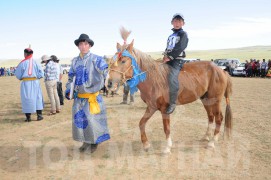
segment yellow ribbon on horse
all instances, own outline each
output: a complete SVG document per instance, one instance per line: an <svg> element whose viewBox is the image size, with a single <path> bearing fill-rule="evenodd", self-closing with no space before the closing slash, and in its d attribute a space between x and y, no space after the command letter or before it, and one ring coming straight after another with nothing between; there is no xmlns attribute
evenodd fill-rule
<svg viewBox="0 0 271 180"><path fill-rule="evenodd" d="M95 92L97 93L78 93L78 97L80 98L84 98L88 99L90 109L90 113L93 114L99 114L101 112L100 107L97 100L97 96L99 95L99 92Z"/></svg>

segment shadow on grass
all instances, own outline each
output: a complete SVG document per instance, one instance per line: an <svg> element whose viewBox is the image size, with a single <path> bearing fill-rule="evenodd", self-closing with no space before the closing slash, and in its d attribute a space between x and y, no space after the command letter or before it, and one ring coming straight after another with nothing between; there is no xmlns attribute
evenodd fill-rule
<svg viewBox="0 0 271 180"><path fill-rule="evenodd" d="M25 115L22 111L22 107L21 103L13 103L9 104L3 105L1 110L0 111L0 124L18 124L25 123L24 119L25 120L26 119ZM44 104L43 115L47 112L50 112L50 103L46 103ZM35 121L37 118L36 112L31 114L31 119Z"/></svg>
<svg viewBox="0 0 271 180"><path fill-rule="evenodd" d="M75 163L83 163L96 164L97 162L102 163L105 167L109 164L114 164L118 166L122 166L122 163L118 164L119 162L126 159L128 164L129 159L132 158L134 163L139 162L146 160L148 161L153 159L157 161L165 156L161 153L162 149L162 141L152 141L150 150L147 152L143 151L142 144L140 141L107 141L99 145L97 151L90 153L90 149L84 152L79 152L79 146L82 144L74 145L75 146L69 145L65 146L65 143L60 142L59 144L53 145L49 142L41 144L37 147L32 146L28 147L23 145L19 146L0 146L0 166L2 170L10 172L24 172L31 169L42 169L40 168L50 169L51 166L58 164L71 166ZM178 142L173 142L177 145L173 149L173 153L175 153L170 156L174 156L178 155L178 151L182 151L186 153L195 153L192 146L196 146L194 142L189 142L185 143L183 147L178 147ZM195 143L199 148L203 148L204 144L202 143ZM132 166L136 166L133 163Z"/></svg>

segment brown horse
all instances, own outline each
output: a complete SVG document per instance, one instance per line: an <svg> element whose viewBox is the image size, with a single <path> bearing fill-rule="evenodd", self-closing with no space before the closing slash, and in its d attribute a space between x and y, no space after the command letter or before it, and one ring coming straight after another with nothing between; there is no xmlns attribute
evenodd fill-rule
<svg viewBox="0 0 271 180"><path fill-rule="evenodd" d="M203 61L199 62L185 63L179 75L179 87L180 87L177 104L185 104L193 102L200 98L207 112L208 118L208 126L207 131L203 139L208 141L208 147L214 147L214 142L218 140L218 136L220 131L220 127L223 119L221 108L221 102L224 96L226 99L226 103L225 124L224 133L229 137L231 133L232 123L232 116L230 106L229 96L232 91L232 85L230 77L228 74L211 62ZM117 45L117 49L118 51L115 56L116 58L113 63L111 59L108 83L108 88L112 90L118 82L124 82L135 76L133 72L132 59L126 56L123 56L122 52L126 50L134 57L138 65L143 72L146 73L146 80L138 84L137 86L141 93L142 100L148 105L145 113L140 121L139 125L141 133L141 140L146 151L150 146L145 131L145 126L147 122L154 113L158 110L162 113L164 131L166 135L167 142L167 146L164 152L167 153L171 151L172 141L170 135L170 116L164 112L169 104L169 97L168 78L167 78L169 71L168 65L156 61L146 54L138 50L133 48L133 40L130 44L121 46L118 42ZM125 43L129 34L126 30L122 29L121 34ZM213 122L215 118L215 125L214 135L211 139L211 133L213 129Z"/></svg>

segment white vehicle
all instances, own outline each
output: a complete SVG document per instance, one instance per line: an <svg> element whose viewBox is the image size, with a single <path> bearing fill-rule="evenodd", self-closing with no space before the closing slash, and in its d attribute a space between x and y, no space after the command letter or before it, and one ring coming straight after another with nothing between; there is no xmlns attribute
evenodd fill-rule
<svg viewBox="0 0 271 180"><path fill-rule="evenodd" d="M221 61L223 62L218 62L217 66L226 71L227 71L228 62L227 61L225 62Z"/></svg>
<svg viewBox="0 0 271 180"><path fill-rule="evenodd" d="M183 59L184 63L195 62L197 62L201 60L199 59Z"/></svg>
<svg viewBox="0 0 271 180"><path fill-rule="evenodd" d="M220 63L224 62L225 63L226 62L231 63L229 62L234 61L235 64L239 65L240 64L240 60L235 58L229 58L227 59L216 59L215 58L214 63L218 65Z"/></svg>
<svg viewBox="0 0 271 180"><path fill-rule="evenodd" d="M247 63L242 63L240 64L235 68L233 72L233 76L246 76L245 64Z"/></svg>
<svg viewBox="0 0 271 180"><path fill-rule="evenodd" d="M71 66L68 64L61 64L62 70L63 75L64 74L68 74Z"/></svg>

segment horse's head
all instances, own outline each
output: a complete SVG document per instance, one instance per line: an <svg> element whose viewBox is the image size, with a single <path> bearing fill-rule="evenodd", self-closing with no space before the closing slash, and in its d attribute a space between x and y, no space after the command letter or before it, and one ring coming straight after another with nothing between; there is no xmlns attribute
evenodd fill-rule
<svg viewBox="0 0 271 180"><path fill-rule="evenodd" d="M135 60L135 56L133 52L133 41L129 44L124 44L122 47L118 42L117 45L117 51L110 61L109 66L109 77L107 86L109 90L114 91L116 90L120 82L121 84L125 83L128 80L133 77L133 68L132 61L133 57Z"/></svg>

